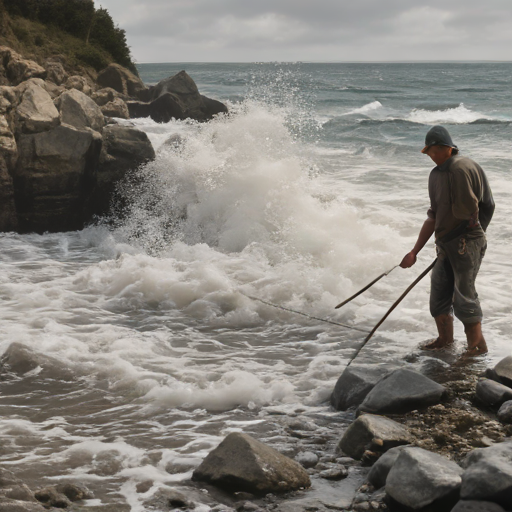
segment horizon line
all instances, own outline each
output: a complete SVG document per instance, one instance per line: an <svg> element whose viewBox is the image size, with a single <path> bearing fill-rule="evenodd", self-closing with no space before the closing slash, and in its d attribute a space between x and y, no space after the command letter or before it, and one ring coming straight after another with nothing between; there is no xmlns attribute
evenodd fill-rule
<svg viewBox="0 0 512 512"><path fill-rule="evenodd" d="M479 60L353 60L341 61L333 60L323 61L305 60L287 61L285 60L281 61L277 60L269 61L175 61L147 62L135 62L135 65L140 64L401 64L415 64L430 63L434 64L453 63L512 63L512 60L481 59Z"/></svg>

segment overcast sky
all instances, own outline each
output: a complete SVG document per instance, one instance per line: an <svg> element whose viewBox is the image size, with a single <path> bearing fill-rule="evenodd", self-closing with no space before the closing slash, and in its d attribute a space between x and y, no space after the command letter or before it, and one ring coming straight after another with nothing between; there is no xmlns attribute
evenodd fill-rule
<svg viewBox="0 0 512 512"><path fill-rule="evenodd" d="M128 42L136 62L242 62L265 61L379 61L402 60L511 60L512 40L512 0L210 0L96 0L96 5L105 7L120 27L126 30Z"/></svg>

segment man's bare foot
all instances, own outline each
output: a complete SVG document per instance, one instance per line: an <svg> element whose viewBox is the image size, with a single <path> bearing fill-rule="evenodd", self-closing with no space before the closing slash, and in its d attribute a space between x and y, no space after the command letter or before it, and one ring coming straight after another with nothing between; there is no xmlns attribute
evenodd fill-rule
<svg viewBox="0 0 512 512"><path fill-rule="evenodd" d="M427 343L421 347L424 350L439 350L447 347L453 344L454 343L453 339L447 342L438 338Z"/></svg>
<svg viewBox="0 0 512 512"><path fill-rule="evenodd" d="M479 356L488 353L488 349L485 340L482 340L480 343L472 347L468 347L466 351L462 354L461 358L467 358Z"/></svg>

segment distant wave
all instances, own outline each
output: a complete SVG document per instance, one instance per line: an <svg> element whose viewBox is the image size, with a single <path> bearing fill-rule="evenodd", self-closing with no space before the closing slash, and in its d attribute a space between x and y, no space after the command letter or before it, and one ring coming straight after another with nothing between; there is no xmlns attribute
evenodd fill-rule
<svg viewBox="0 0 512 512"><path fill-rule="evenodd" d="M378 101L374 101L372 102L367 104L362 107L355 109L351 111L344 115L359 114L367 114L370 112L380 109L383 105Z"/></svg>
<svg viewBox="0 0 512 512"><path fill-rule="evenodd" d="M493 120L493 118L483 113L473 111L465 107L462 102L458 107L441 110L432 111L421 109L414 109L405 120L417 123L429 125L442 123L449 124L467 124L482 120Z"/></svg>

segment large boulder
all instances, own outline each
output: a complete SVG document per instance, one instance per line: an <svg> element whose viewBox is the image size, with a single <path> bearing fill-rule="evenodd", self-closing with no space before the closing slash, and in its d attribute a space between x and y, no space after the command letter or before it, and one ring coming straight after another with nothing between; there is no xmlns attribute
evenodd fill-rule
<svg viewBox="0 0 512 512"><path fill-rule="evenodd" d="M67 124L79 129L91 128L100 133L105 124L104 116L99 106L89 97L82 92L75 89L70 89L63 93L56 101L56 105L60 112L61 124Z"/></svg>
<svg viewBox="0 0 512 512"><path fill-rule="evenodd" d="M493 380L487 379L483 379L478 382L476 388L476 396L486 405L500 407L504 402L512 400L512 389Z"/></svg>
<svg viewBox="0 0 512 512"><path fill-rule="evenodd" d="M369 414L364 414L349 426L338 444L338 448L344 453L355 459L361 459L366 450L375 451L382 453L396 446L409 444L413 441L413 437L406 427L386 417Z"/></svg>
<svg viewBox="0 0 512 512"><path fill-rule="evenodd" d="M104 88L111 88L122 94L135 98L144 97L144 92L147 88L142 81L127 69L117 64L112 63L98 74L97 83Z"/></svg>
<svg viewBox="0 0 512 512"><path fill-rule="evenodd" d="M126 102L119 98L114 98L113 100L100 107L101 111L104 116L125 119L129 119L129 111Z"/></svg>
<svg viewBox="0 0 512 512"><path fill-rule="evenodd" d="M484 501L459 501L456 505L451 512L506 512L502 507L495 503Z"/></svg>
<svg viewBox="0 0 512 512"><path fill-rule="evenodd" d="M407 369L398 369L381 379L368 394L358 409L358 412L368 412L377 414L394 413L401 413L406 412L436 404L440 402L446 391L444 387L418 372Z"/></svg>
<svg viewBox="0 0 512 512"><path fill-rule="evenodd" d="M441 510L446 507L449 511L458 500L458 495L461 484L461 477L463 470L454 462L449 460L442 456L417 447L412 447L402 451L393 465L386 479L386 493L395 501L414 510L419 510L434 503L439 506L434 510Z"/></svg>
<svg viewBox="0 0 512 512"><path fill-rule="evenodd" d="M308 474L301 465L248 435L240 433L230 433L217 448L210 453L193 473L192 480L206 482L220 487L230 491L243 491L258 495L296 490L302 488L308 488L311 484Z"/></svg>
<svg viewBox="0 0 512 512"><path fill-rule="evenodd" d="M409 444L392 448L382 455L372 467L368 475L368 480L375 489L379 489L385 486L387 477L392 467L403 450L411 447Z"/></svg>
<svg viewBox="0 0 512 512"><path fill-rule="evenodd" d="M108 125L103 132L103 146L100 159L100 163L96 181L96 189L93 195L91 204L92 212L96 214L103 214L108 211L113 193L117 184L127 173L136 169L140 166L155 158L155 151L146 133L133 128L116 125Z"/></svg>
<svg viewBox="0 0 512 512"><path fill-rule="evenodd" d="M45 69L34 61L26 59L13 50L4 46L0 46L0 58L8 79L12 85L17 85L31 78L45 78L47 73Z"/></svg>
<svg viewBox="0 0 512 512"><path fill-rule="evenodd" d="M494 372L500 382L505 385L512 387L512 356L508 356L500 361L494 368Z"/></svg>
<svg viewBox="0 0 512 512"><path fill-rule="evenodd" d="M86 77L78 75L73 75L68 77L64 85L65 89L75 89L80 91L89 96L93 93L94 88L92 83Z"/></svg>
<svg viewBox="0 0 512 512"><path fill-rule="evenodd" d="M343 411L353 406L357 406L361 404L371 390L384 375L389 372L385 369L376 366L372 367L365 367L349 366L344 371L338 380L336 384L330 400L333 407L337 410Z"/></svg>
<svg viewBox="0 0 512 512"><path fill-rule="evenodd" d="M36 133L50 130L59 124L59 113L56 108L49 93L35 81L27 81L16 88L19 95L19 103L15 112L15 124L17 134L22 133Z"/></svg>
<svg viewBox="0 0 512 512"><path fill-rule="evenodd" d="M512 441L507 441L487 448L477 449L470 452L462 462L465 471L462 477L461 500L473 500L488 501L500 504L507 509L512 503Z"/></svg>
<svg viewBox="0 0 512 512"><path fill-rule="evenodd" d="M498 411L497 416L500 422L504 423L505 424L512 424L512 400L510 400L503 403Z"/></svg>
<svg viewBox="0 0 512 512"><path fill-rule="evenodd" d="M173 119L181 120L190 117L195 119L195 117L188 112L186 110L177 96L171 93L165 93L150 103L149 112L150 117L157 123L166 123Z"/></svg>
<svg viewBox="0 0 512 512"><path fill-rule="evenodd" d="M97 170L102 143L100 134L91 130L80 130L67 125L60 125L49 131L34 134L20 135L18 142L19 156L13 176L19 227L21 232L54 232L81 229L86 221L85 208L95 184L95 174Z"/></svg>
<svg viewBox="0 0 512 512"><path fill-rule="evenodd" d="M50 60L50 59L46 61L45 67L47 74L46 79L52 82L57 85L61 85L65 83L68 77L68 75L63 66L62 63L56 60Z"/></svg>

